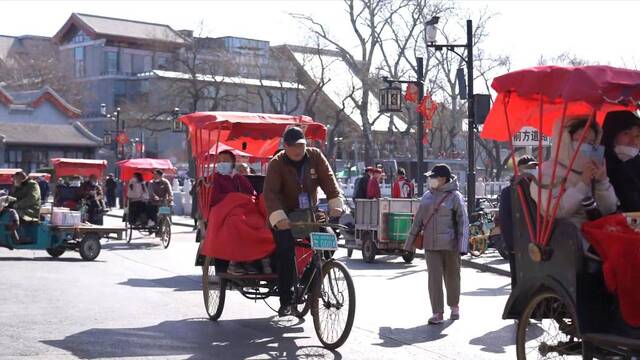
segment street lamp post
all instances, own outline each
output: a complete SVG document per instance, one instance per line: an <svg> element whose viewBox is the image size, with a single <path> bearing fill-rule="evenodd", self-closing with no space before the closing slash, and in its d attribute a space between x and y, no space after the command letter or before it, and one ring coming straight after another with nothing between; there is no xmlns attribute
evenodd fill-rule
<svg viewBox="0 0 640 360"><path fill-rule="evenodd" d="M422 57L416 57L416 81L389 79L383 76L383 81L387 82L387 87L380 90L379 100L380 108L379 112L402 112L401 102L402 94L402 89L393 85L395 83L413 84L417 86L418 90L418 102L424 97L424 61ZM419 111L417 125L417 160L416 169L417 191L418 196L422 195L424 191L424 176L422 168L424 163L424 120L423 116Z"/></svg>
<svg viewBox="0 0 640 360"><path fill-rule="evenodd" d="M445 48L462 58L465 63L467 70L467 86L468 138L468 148L467 152L468 160L467 183L467 206L469 217L475 210L475 167L474 134L476 125L474 107L474 93L473 84L474 80L473 69L473 31L472 20L466 20L466 44L435 44L437 32L436 26L439 18L435 17L428 22L427 33L427 48L433 48L438 51L442 51ZM466 58L454 50L457 48L462 48L466 49Z"/></svg>
<svg viewBox="0 0 640 360"><path fill-rule="evenodd" d="M121 124L120 117L121 108L117 107L115 112L111 113L112 114L107 113L107 107L104 103L100 105L100 111L102 115L109 119L114 119L116 122L115 132L116 140L118 140L120 133L125 131L125 126L124 119ZM116 161L121 160L118 141L113 142L110 134L109 133L109 144L104 143L107 145L113 143L114 147L114 152ZM108 137L105 134L105 139Z"/></svg>

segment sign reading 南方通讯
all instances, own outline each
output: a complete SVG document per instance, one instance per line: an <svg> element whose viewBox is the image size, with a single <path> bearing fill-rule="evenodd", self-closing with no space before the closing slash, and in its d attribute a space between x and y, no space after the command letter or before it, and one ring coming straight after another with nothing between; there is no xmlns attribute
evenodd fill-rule
<svg viewBox="0 0 640 360"><path fill-rule="evenodd" d="M538 146L539 144L541 133L537 129L530 127L524 127L518 132L513 135L513 146ZM542 135L542 146L551 146L551 140L547 135Z"/></svg>

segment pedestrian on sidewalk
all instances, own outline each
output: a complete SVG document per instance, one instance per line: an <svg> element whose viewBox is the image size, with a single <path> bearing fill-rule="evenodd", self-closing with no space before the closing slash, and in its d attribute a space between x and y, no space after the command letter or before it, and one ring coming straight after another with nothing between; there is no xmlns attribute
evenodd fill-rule
<svg viewBox="0 0 640 360"><path fill-rule="evenodd" d="M115 179L114 178L114 174L109 174L105 182L106 196L106 200L107 206L110 210L116 206L116 196L117 184Z"/></svg>
<svg viewBox="0 0 640 360"><path fill-rule="evenodd" d="M452 175L450 168L444 164L437 164L427 174L430 190L423 196L411 230L404 246L405 250L413 250L416 239L419 235L423 236L423 244L427 264L428 278L428 288L432 312L432 317L428 320L428 324L439 324L444 322L444 304L443 281L447 291L447 304L451 309L450 320L459 320L460 278L461 255L466 254L468 245L468 219L463 195L458 191L459 185L456 177Z"/></svg>

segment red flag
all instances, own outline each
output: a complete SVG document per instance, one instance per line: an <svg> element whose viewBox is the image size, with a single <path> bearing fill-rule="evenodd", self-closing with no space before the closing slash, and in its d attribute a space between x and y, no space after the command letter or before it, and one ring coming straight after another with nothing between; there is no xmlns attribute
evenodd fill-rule
<svg viewBox="0 0 640 360"><path fill-rule="evenodd" d="M405 101L413 103L417 102L418 96L418 89L416 85L411 83L407 85L406 91L404 97Z"/></svg>

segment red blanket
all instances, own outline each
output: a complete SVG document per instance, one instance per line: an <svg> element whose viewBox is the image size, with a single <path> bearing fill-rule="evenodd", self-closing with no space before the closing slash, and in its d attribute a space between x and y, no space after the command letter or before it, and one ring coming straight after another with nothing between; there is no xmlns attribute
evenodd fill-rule
<svg viewBox="0 0 640 360"><path fill-rule="evenodd" d="M275 250L275 244L272 234L267 225L264 207L260 205L260 201L255 201L253 197L240 193L231 193L209 211L206 237L201 253L208 256L231 261L246 262L261 259L270 255Z"/></svg>
<svg viewBox="0 0 640 360"><path fill-rule="evenodd" d="M634 231L627 223L625 216L620 213L582 224L582 229L586 237L602 258L604 263L603 269L605 281L609 290L617 296L623 318L628 325L635 327L640 327L640 233Z"/></svg>

